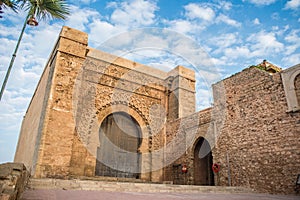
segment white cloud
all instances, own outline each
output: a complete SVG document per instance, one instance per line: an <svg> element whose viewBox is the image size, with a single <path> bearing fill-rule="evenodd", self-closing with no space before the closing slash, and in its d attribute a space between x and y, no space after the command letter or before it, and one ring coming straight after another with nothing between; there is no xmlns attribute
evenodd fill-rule
<svg viewBox="0 0 300 200"><path fill-rule="evenodd" d="M204 49L193 40L189 39L186 37L181 37L175 41L171 41L172 46L171 44L170 48L179 55L191 64L199 68L212 67L213 67L213 63L209 55L204 50Z"/></svg>
<svg viewBox="0 0 300 200"><path fill-rule="evenodd" d="M100 18L100 14L97 11L87 8L82 9L76 6L71 6L71 14L66 22L66 25L79 30L83 31L87 31L86 26L94 20Z"/></svg>
<svg viewBox="0 0 300 200"><path fill-rule="evenodd" d="M228 11L229 10L232 8L232 3L230 2L225 1L221 1L219 2L218 2L221 9Z"/></svg>
<svg viewBox="0 0 300 200"><path fill-rule="evenodd" d="M298 49L300 48L300 37L299 35L300 31L299 29L297 30L292 30L284 39L284 40L289 43L286 45L286 49L285 54L288 55L293 53Z"/></svg>
<svg viewBox="0 0 300 200"><path fill-rule="evenodd" d="M273 26L271 27L273 32L278 36L285 36L283 35L287 33L286 32L291 28L289 27L291 26L287 25L283 27L275 26Z"/></svg>
<svg viewBox="0 0 300 200"><path fill-rule="evenodd" d="M248 47L244 46L238 46L236 47L232 47L224 49L224 55L229 58L232 59L242 58L246 59L244 58L250 58L248 57L252 54L251 53Z"/></svg>
<svg viewBox="0 0 300 200"><path fill-rule="evenodd" d="M211 87L211 85L217 81L219 81L221 76L220 75L217 70L212 70L203 69L199 70L198 74L200 74L205 83L204 82L204 87L207 88Z"/></svg>
<svg viewBox="0 0 300 200"><path fill-rule="evenodd" d="M184 7L186 11L185 15L190 19L200 19L208 21L212 21L214 19L215 15L215 14L214 10L206 5L201 5L193 3L191 3L185 6Z"/></svg>
<svg viewBox="0 0 300 200"><path fill-rule="evenodd" d="M249 44L252 54L252 56L258 56L267 55L278 54L278 53L283 51L284 47L284 44L278 41L276 37L275 33L271 32L268 33L264 31L260 31L262 32L251 34L247 39L248 43L249 42L251 43Z"/></svg>
<svg viewBox="0 0 300 200"><path fill-rule="evenodd" d="M110 7L114 7L115 9L112 14L111 17L111 21L116 24L119 24L131 27L142 26L146 26L151 25L155 23L155 13L158 9L155 2L154 1L140 0L129 0L131 1L119 3L115 2L109 4Z"/></svg>
<svg viewBox="0 0 300 200"><path fill-rule="evenodd" d="M300 4L300 0L291 0L287 2L284 8L285 9L290 9L295 10L299 8Z"/></svg>
<svg viewBox="0 0 300 200"><path fill-rule="evenodd" d="M2 13L3 18L0 19L1 20L5 21L9 21L13 24L21 23L19 22L21 21L25 22L24 21L26 18L27 14L26 12L22 10L18 11L18 13L15 12L10 9L5 9L3 15Z"/></svg>
<svg viewBox="0 0 300 200"><path fill-rule="evenodd" d="M96 2L96 0L79 0L78 3L88 4Z"/></svg>
<svg viewBox="0 0 300 200"><path fill-rule="evenodd" d="M0 117L1 125L0 132L2 136L2 140L6 143L0 147L0 162L9 161L13 155L20 128L22 117L23 116L43 70L50 53L54 46L61 28L61 21L55 23L49 24L40 21L39 26L35 27L27 26L22 40L20 44L18 52L1 101L0 107ZM22 11L17 14L12 12L9 17L5 19L8 24L0 25L0 42L1 40L0 55L1 59L0 66L0 79L2 83L10 60L22 27L25 18ZM9 153L9 157L5 155Z"/></svg>
<svg viewBox="0 0 300 200"><path fill-rule="evenodd" d="M218 66L225 65L226 61L225 60L227 59L224 60L225 57L222 57L218 58L212 58L212 63L213 61L214 65Z"/></svg>
<svg viewBox="0 0 300 200"><path fill-rule="evenodd" d="M144 49L144 48L148 49L148 48L152 49L156 49L159 51L161 50L168 49L169 45L169 41L167 39L160 35L156 35L152 33L147 33L147 30L149 29L145 29L145 31L141 31L138 37L135 39L133 44L136 49ZM152 56L157 56L161 55L158 51L158 55L157 53L153 53L155 54ZM147 55L153 55L151 54L144 54ZM160 29L159 31L161 31Z"/></svg>
<svg viewBox="0 0 300 200"><path fill-rule="evenodd" d="M280 16L279 13L276 12L271 14L271 18L274 20L280 20Z"/></svg>
<svg viewBox="0 0 300 200"><path fill-rule="evenodd" d="M18 34L20 33L14 32L15 31L15 27L7 27L1 24L0 25L0 36L4 37L8 37L12 36L12 37L16 38L20 35ZM4 38L7 39L9 38Z"/></svg>
<svg viewBox="0 0 300 200"><path fill-rule="evenodd" d="M201 99L201 103L200 101L198 105L197 104L197 109L200 110L210 107L211 107L211 106L213 102L212 92L210 90L206 89L198 89L197 92L197 99Z"/></svg>
<svg viewBox="0 0 300 200"><path fill-rule="evenodd" d="M298 54L294 54L287 56L286 56L281 60L284 62L284 66L282 67L290 67L300 63L300 53L296 53Z"/></svg>
<svg viewBox="0 0 300 200"><path fill-rule="evenodd" d="M260 22L258 18L256 18L253 20L253 24L258 25L260 24Z"/></svg>
<svg viewBox="0 0 300 200"><path fill-rule="evenodd" d="M167 22L165 23L168 23L170 27L170 29L171 29L178 32L185 34L189 33L194 32L196 27L195 28L195 24L193 24L189 21L180 19L179 20L175 20Z"/></svg>
<svg viewBox="0 0 300 200"><path fill-rule="evenodd" d="M215 46L219 48L217 49L222 49L230 46L237 43L238 41L238 33L227 33L223 34L219 36L214 37L210 39L209 38L209 42L210 44Z"/></svg>
<svg viewBox="0 0 300 200"><path fill-rule="evenodd" d="M299 44L300 47L300 37L297 35L300 33L300 29L296 30L292 30L285 38L286 41L292 43Z"/></svg>
<svg viewBox="0 0 300 200"><path fill-rule="evenodd" d="M35 54L31 55L36 57L36 59L43 58L42 63L39 64L43 64L47 59L56 41L59 34L61 28L61 24L56 24L50 25L46 23L40 23L40 25L36 28L28 31L31 33L27 39L22 41L24 44L25 42L27 46L31 45L32 46L27 48L28 50L33 52ZM44 39L47 38L46 40Z"/></svg>
<svg viewBox="0 0 300 200"><path fill-rule="evenodd" d="M290 29L290 26L289 25L285 25L283 29L283 33L284 32Z"/></svg>
<svg viewBox="0 0 300 200"><path fill-rule="evenodd" d="M265 5L269 5L277 1L275 0L249 0L249 2L259 6ZM244 1L246 0L242 0Z"/></svg>
<svg viewBox="0 0 300 200"><path fill-rule="evenodd" d="M227 16L223 14L220 14L216 19L216 21L217 23L222 22L235 27L240 27L241 25L242 24L237 21L232 19L231 19Z"/></svg>
<svg viewBox="0 0 300 200"><path fill-rule="evenodd" d="M20 44L10 77L9 78L9 82L15 84L8 84L6 89L13 89L15 90L23 87L29 87L33 86L30 82L36 82L39 78L39 76L43 69L45 63L49 54L52 49L57 37L59 31L61 26L53 25L47 25L41 22L38 27L27 27L26 31ZM16 33L17 37L14 37L10 39L1 37L0 39L4 48L0 48L0 55L2 60L3 68L1 64L1 76L5 73L10 60L12 52L16 45L16 41L18 38L20 33L19 26L15 26L13 27L3 27L4 32L10 31ZM22 21L18 23L22 24Z"/></svg>
<svg viewBox="0 0 300 200"><path fill-rule="evenodd" d="M89 24L90 33L89 34L89 41L93 42L91 43L99 44L111 38L117 34L120 33L121 30L117 28L113 25L107 22L99 20L95 20Z"/></svg>

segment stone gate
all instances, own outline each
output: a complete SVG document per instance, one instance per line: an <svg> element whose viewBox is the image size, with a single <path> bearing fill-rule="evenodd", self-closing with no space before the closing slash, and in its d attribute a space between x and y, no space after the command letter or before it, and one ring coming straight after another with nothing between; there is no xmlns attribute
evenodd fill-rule
<svg viewBox="0 0 300 200"><path fill-rule="evenodd" d="M153 163L163 166L163 152L156 154L154 159L152 152L162 148L164 142L165 122L186 116L195 112L195 76L192 70L179 66L168 73L93 49L87 46L87 34L64 26L49 60L24 119L17 152L16 159L25 163L35 177L95 176L96 175L134 178L140 178L145 180L162 181L162 167L152 170Z"/></svg>
<svg viewBox="0 0 300 200"><path fill-rule="evenodd" d="M240 186L254 189L260 192L294 194L295 181L300 171L300 91L300 64L283 70L266 61L256 66L252 66L213 85L214 105L209 108L195 112L195 72L182 66L178 66L169 72L162 71L91 48L87 46L88 34L64 26L42 75L23 120L18 144L15 156L15 162L23 162L33 177L44 178L75 178L103 176L162 183L207 185ZM217 174L212 172L212 163L220 165L220 170Z"/></svg>

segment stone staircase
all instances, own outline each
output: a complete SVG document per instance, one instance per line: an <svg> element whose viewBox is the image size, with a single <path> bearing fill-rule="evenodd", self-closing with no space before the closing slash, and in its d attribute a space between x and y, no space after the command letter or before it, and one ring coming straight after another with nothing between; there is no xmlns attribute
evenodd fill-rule
<svg viewBox="0 0 300 200"><path fill-rule="evenodd" d="M74 179L70 180L54 179L30 179L28 185L28 189L50 189L73 190L101 191L132 192L161 193L165 192L166 193L253 193L253 190L247 188L235 187L207 186L183 185L163 184L136 182L129 181L125 182L121 182L113 180L90 180Z"/></svg>

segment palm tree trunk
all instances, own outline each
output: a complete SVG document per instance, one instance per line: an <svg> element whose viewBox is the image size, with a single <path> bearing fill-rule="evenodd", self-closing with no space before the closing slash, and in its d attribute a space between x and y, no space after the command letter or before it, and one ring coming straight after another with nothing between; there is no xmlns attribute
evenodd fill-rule
<svg viewBox="0 0 300 200"><path fill-rule="evenodd" d="M0 98L0 102L1 101L6 85L12 68L17 52L22 38L27 24L27 21L29 17L28 15L26 18L21 32L15 49L11 59L10 64L6 73L6 75L1 88Z"/></svg>

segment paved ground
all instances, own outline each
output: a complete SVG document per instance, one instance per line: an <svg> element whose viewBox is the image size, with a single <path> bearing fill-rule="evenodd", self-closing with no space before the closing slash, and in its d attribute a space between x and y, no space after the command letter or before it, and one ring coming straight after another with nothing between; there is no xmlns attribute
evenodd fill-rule
<svg viewBox="0 0 300 200"><path fill-rule="evenodd" d="M177 193L149 193L127 192L117 192L95 191L71 190L45 190L39 189L37 190L26 190L23 194L21 200L84 200L133 200L182 200L180 199L189 200L257 200L255 199L264 200L300 200L300 196L285 196L279 195L257 194L224 194L216 193L218 194L208 193L195 194Z"/></svg>

